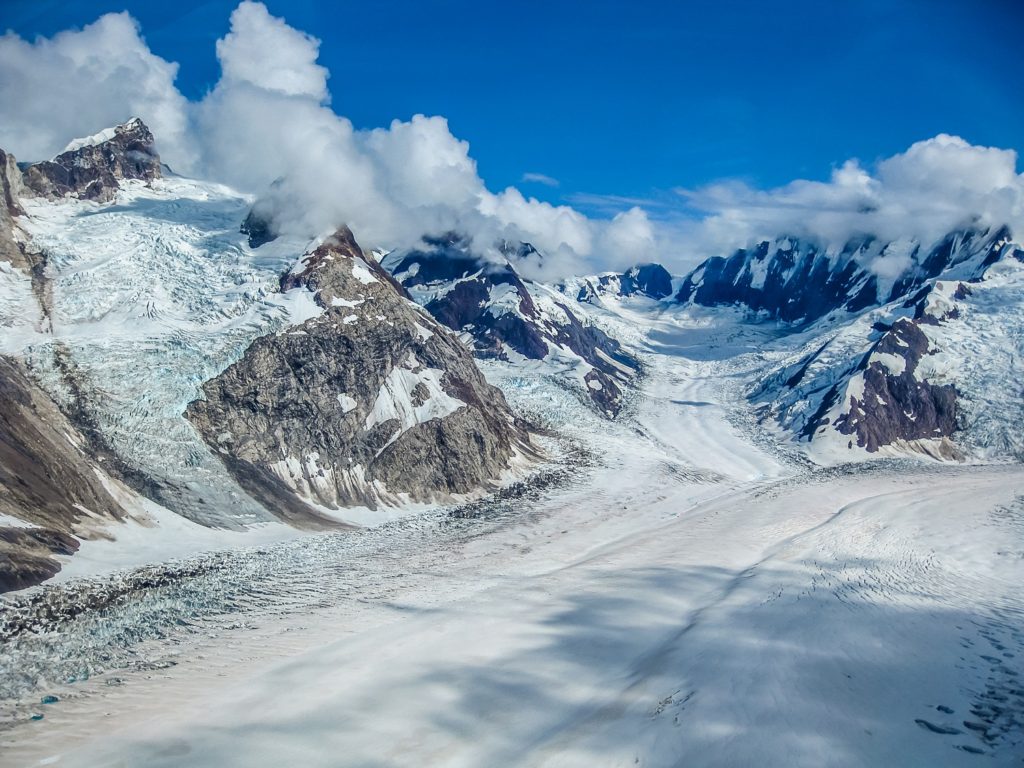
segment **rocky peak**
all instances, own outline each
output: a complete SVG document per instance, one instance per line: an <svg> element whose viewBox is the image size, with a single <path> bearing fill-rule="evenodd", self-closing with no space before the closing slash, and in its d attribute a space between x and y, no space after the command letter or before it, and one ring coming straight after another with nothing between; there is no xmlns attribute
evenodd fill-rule
<svg viewBox="0 0 1024 768"><path fill-rule="evenodd" d="M121 179L136 179L150 181L162 176L160 160L155 148L155 140L147 126L137 117L125 123L87 138L72 141L66 150L51 160L33 164L26 168L23 176L26 189L36 195L52 199L59 199L68 196L100 202L111 201L116 195Z"/></svg>
<svg viewBox="0 0 1024 768"><path fill-rule="evenodd" d="M534 282L522 279L508 258L542 258L530 244L500 243L498 249L507 258L498 262L473 253L469 240L451 232L441 237L424 237L424 247L389 255L384 265L408 291L411 297L446 327L466 335L478 357L507 360L517 355L536 361L553 356L569 357L579 363L587 396L604 415L616 415L622 406L623 388L636 375L638 364L622 348L620 344L570 306L559 293Z"/></svg>
<svg viewBox="0 0 1024 768"><path fill-rule="evenodd" d="M440 500L493 487L510 467L516 452L531 452L528 433L512 414L501 392L488 384L459 340L406 298L405 291L370 257L366 257L347 228L342 228L311 251L281 280L282 290L309 291L323 312L299 325L256 340L236 363L202 387L204 398L189 404L186 415L244 489L267 507L299 522L315 514L307 503L326 508Z"/></svg>
<svg viewBox="0 0 1024 768"><path fill-rule="evenodd" d="M609 294L626 297L639 294L657 300L670 296L673 291L671 274L660 264L648 263L634 266L620 274L610 273L586 280L577 295L577 300L583 302L592 302L598 294Z"/></svg>
<svg viewBox="0 0 1024 768"><path fill-rule="evenodd" d="M291 271L282 276L280 283L282 291L303 287L314 293L314 300L325 309L330 309L345 301L341 296L350 293L352 274L365 285L375 281L381 281L403 298L408 299L408 294L403 286L373 258L365 256L349 227L342 227L303 257ZM345 264L351 264L351 272L343 268Z"/></svg>

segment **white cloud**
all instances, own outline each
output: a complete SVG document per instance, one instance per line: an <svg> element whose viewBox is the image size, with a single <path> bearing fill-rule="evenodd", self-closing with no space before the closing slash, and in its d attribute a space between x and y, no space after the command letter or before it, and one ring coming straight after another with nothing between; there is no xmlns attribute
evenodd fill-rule
<svg viewBox="0 0 1024 768"><path fill-rule="evenodd" d="M657 250L655 230L646 213L640 207L633 207L627 211L617 214L607 226L600 241L605 263L617 269L624 269L636 264L651 260L656 256Z"/></svg>
<svg viewBox="0 0 1024 768"><path fill-rule="evenodd" d="M70 30L29 43L10 31L0 38L0 101L4 106L4 115L0 122L0 144L23 160L46 159L61 151L73 139L122 122L133 116L141 117L153 131L165 161L179 168L191 168L194 158L187 140L187 102L174 86L178 65L161 59L148 49L133 18L126 13L107 14L80 30Z"/></svg>
<svg viewBox="0 0 1024 768"><path fill-rule="evenodd" d="M971 145L961 138L943 134L914 144L907 151L879 162L872 173L853 159L835 170L827 182L798 180L772 190L758 190L740 183L719 183L693 191L680 191L690 204L708 214L702 220L683 226L694 255L726 251L763 239L784 235L807 237L829 244L839 244L854 236L870 235L886 241L912 237L928 245L952 230L966 226L1010 225L1019 238L1024 232L1024 175L1016 173L1017 157L1015 151ZM895 262L884 267L889 272Z"/></svg>
<svg viewBox="0 0 1024 768"><path fill-rule="evenodd" d="M531 242L544 254L520 265L526 274L544 279L622 267L657 259L679 272L700 258L780 235L806 236L834 243L856 234L931 239L968 222L1007 223L1024 233L1024 186L1013 151L973 146L958 138L940 134L868 169L852 159L833 171L828 181L797 180L776 189L759 190L738 182L722 182L677 195L662 192L649 199L578 195L571 200L597 212L594 219L567 205L554 205L526 196L512 187L496 193L487 189L466 142L453 136L445 118L420 116L361 132L329 106L328 71L317 63L320 41L274 18L261 3L242 2L231 15L231 30L215 45L223 76L202 102L190 103L173 86L178 67L149 52L134 20L126 14L107 14L88 27L29 42L9 33L0 39L0 101L8 107L0 124L0 145L25 160L55 155L70 140L139 115L153 129L163 158L176 169L209 177L266 198L285 230L316 236L347 222L365 247L410 247L423 235L455 230L472 236L478 249L497 256L496 244L505 239ZM523 182L552 185L558 181L539 173L526 173ZM898 266L898 256L876 266L887 274Z"/></svg>
<svg viewBox="0 0 1024 768"><path fill-rule="evenodd" d="M329 74L326 68L317 65L320 41L287 25L282 19L271 16L264 4L247 0L239 5L231 15L231 31L216 43L217 57L221 64L224 80L249 83L270 91L276 91L289 96L307 96L322 102L328 100L327 79Z"/></svg>
<svg viewBox="0 0 1024 768"><path fill-rule="evenodd" d="M531 172L527 172L522 175L521 181L525 183L535 183L551 187L557 187L561 183L556 179L543 173Z"/></svg>

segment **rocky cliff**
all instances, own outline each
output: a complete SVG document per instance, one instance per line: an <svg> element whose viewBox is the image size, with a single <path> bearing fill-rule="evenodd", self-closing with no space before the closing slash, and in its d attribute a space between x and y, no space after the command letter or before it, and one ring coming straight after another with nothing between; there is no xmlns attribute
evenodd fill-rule
<svg viewBox="0 0 1024 768"><path fill-rule="evenodd" d="M96 521L119 519L125 516L125 512L99 479L98 470L88 454L87 442L61 412L53 401L29 379L21 365L11 358L0 356L0 592L32 585L46 579L61 569L53 554L72 554L80 546L76 536L87 538L98 534L91 527Z"/></svg>
<svg viewBox="0 0 1024 768"><path fill-rule="evenodd" d="M160 178L162 173L153 135L140 119L134 118L125 123L91 137L72 142L67 150L50 160L29 165L24 171L24 186L29 193L51 199L58 199L69 196L106 203L114 198L119 187L118 180L135 179L147 181Z"/></svg>
<svg viewBox="0 0 1024 768"><path fill-rule="evenodd" d="M0 259L7 262L20 269L27 270L31 267L15 236L16 218L24 214L19 200L22 193L22 174L13 155L0 150Z"/></svg>
<svg viewBox="0 0 1024 768"><path fill-rule="evenodd" d="M529 434L509 409L500 391L488 385L457 338L408 300L405 290L371 257L365 256L348 230L343 228L307 255L281 282L282 290L310 291L321 313L283 332L257 339L239 361L202 387L204 398L189 404L186 415L245 490L273 509L295 504L297 498L328 508L439 500L492 487L513 464L517 452L530 452Z"/></svg>
<svg viewBox="0 0 1024 768"><path fill-rule="evenodd" d="M900 440L907 441L950 437L956 428L957 402L956 388L951 384L937 384L918 374L920 363L929 352L929 340L913 319L901 318L877 341L857 370L861 377L859 391L847 392L846 409L834 420L834 426L841 434L854 436L857 444L870 452Z"/></svg>

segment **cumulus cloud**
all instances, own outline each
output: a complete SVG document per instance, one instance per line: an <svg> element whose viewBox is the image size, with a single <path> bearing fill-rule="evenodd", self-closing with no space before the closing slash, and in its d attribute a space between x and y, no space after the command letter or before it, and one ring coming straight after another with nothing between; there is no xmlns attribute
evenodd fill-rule
<svg viewBox="0 0 1024 768"><path fill-rule="evenodd" d="M187 139L187 102L174 86L178 66L153 54L142 38L136 21L126 13L107 14L80 30L71 30L29 42L9 31L0 38L0 101L4 106L4 116L0 123L0 144L24 160L46 159L62 151L69 141L138 116L148 124L158 138L159 148L168 163L189 170L196 160Z"/></svg>
<svg viewBox="0 0 1024 768"><path fill-rule="evenodd" d="M688 228L690 244L699 252L724 251L784 234L810 238L826 244L840 244L853 237L873 236L885 241L909 237L929 245L950 231L964 227L1010 225L1018 238L1024 231L1024 175L1018 174L1016 151L971 145L960 137L945 134L913 144L907 151L881 161L870 171L855 160L847 161L824 182L797 180L776 189L758 190L741 183L718 183L693 191L680 190L682 197L707 215ZM889 273L899 266L895 260L878 267Z"/></svg>
<svg viewBox="0 0 1024 768"><path fill-rule="evenodd" d="M271 16L263 4L246 0L231 14L231 31L216 43L216 53L221 64L223 80L253 84L261 88L291 96L307 96L320 101L328 100L327 80L329 73L325 68L316 64L319 53L319 40L287 25L282 19Z"/></svg>
<svg viewBox="0 0 1024 768"><path fill-rule="evenodd" d="M640 207L633 207L626 211L616 214L606 228L600 246L608 265L623 269L648 259L658 250L654 228L646 213Z"/></svg>
<svg viewBox="0 0 1024 768"><path fill-rule="evenodd" d="M204 168L215 178L262 194L280 229L300 234L322 234L346 222L366 247L397 248L415 246L423 235L457 231L469 235L480 252L502 259L497 246L503 241L529 241L545 255L518 265L527 276L552 278L599 269L622 255L606 247L595 247L607 230L616 233L612 240L624 253L637 254L652 242L648 229L636 226L634 213L625 222L592 220L568 206L557 206L528 197L512 187L498 193L491 192L480 177L468 143L453 136L444 117L418 116L369 131L359 131L328 106L324 70L316 62L317 42L270 16L262 5L244 2L232 15L230 31L217 48L224 74L213 91L195 110ZM274 69L287 73L287 77L268 77L241 67L254 50L274 49Z"/></svg>
<svg viewBox="0 0 1024 768"><path fill-rule="evenodd" d="M271 15L263 4L246 0L231 13L229 32L215 44L222 74L214 89L199 102L189 103L173 86L178 66L151 53L129 14L107 14L88 27L29 42L9 32L0 39L0 98L7 108L0 124L0 145L26 160L54 155L71 140L138 115L154 130L162 156L174 169L224 182L261 198L283 232L316 237L347 223L365 247L397 248L415 245L422 235L457 231L470 236L479 251L500 259L499 242L528 241L542 252L518 265L528 277L552 279L659 259L678 271L700 258L784 234L836 243L857 235L932 239L966 223L1007 223L1024 233L1024 186L1013 151L973 146L958 137L939 135L869 168L852 159L834 170L827 181L797 180L776 189L761 190L736 182L717 183L695 190L657 194L648 200L578 195L572 201L598 213L590 218L570 205L551 205L512 188L492 193L480 177L468 143L452 135L445 118L421 116L362 132L331 106L327 70L318 63L319 41ZM901 256L894 251L874 266L886 275L899 268ZM541 173L526 173L522 181L553 186L559 182Z"/></svg>

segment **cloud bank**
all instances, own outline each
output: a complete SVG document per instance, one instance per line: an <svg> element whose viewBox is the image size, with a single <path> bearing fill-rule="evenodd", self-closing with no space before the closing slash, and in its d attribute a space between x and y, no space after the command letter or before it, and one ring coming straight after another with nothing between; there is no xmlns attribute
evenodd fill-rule
<svg viewBox="0 0 1024 768"><path fill-rule="evenodd" d="M283 231L316 237L346 222L366 247L397 248L414 245L422 235L455 230L468 234L478 249L498 257L495 245L502 240L531 241L546 257L519 265L527 276L549 279L658 260L679 271L703 257L785 234L834 243L862 233L892 239L906 235L929 241L966 223L1009 223L1019 235L1024 231L1024 176L1017 173L1014 151L974 146L957 137L941 135L867 168L852 159L833 171L829 181L798 180L777 189L761 190L732 181L668 195L675 203L617 198L609 211L594 219L567 205L554 205L529 197L513 187L493 193L481 179L467 143L452 135L445 118L420 116L369 131L359 131L330 104L329 72L318 63L320 41L271 15L262 3L245 1L232 12L230 30L215 46L222 73L214 89L199 102L188 102L174 86L178 66L151 53L135 21L125 13L105 15L91 25L28 42L9 32L0 39L0 99L6 111L0 126L0 145L23 159L40 159L59 153L70 140L138 115L153 129L163 159L178 172L212 178L263 198ZM552 186L558 181L537 173L525 173L522 181Z"/></svg>
<svg viewBox="0 0 1024 768"><path fill-rule="evenodd" d="M694 207L708 214L690 229L691 246L699 250L727 250L781 234L812 238L827 244L840 244L853 237L871 235L887 241L907 236L929 244L951 231L962 227L1010 225L1017 238L1024 236L1024 175L1017 173L1017 153L1012 150L975 146L958 137L943 134L914 144L905 152L878 162L873 170L864 169L856 159L847 161L824 182L797 180L776 189L758 190L739 183L718 183L694 191L678 190L679 194Z"/></svg>

